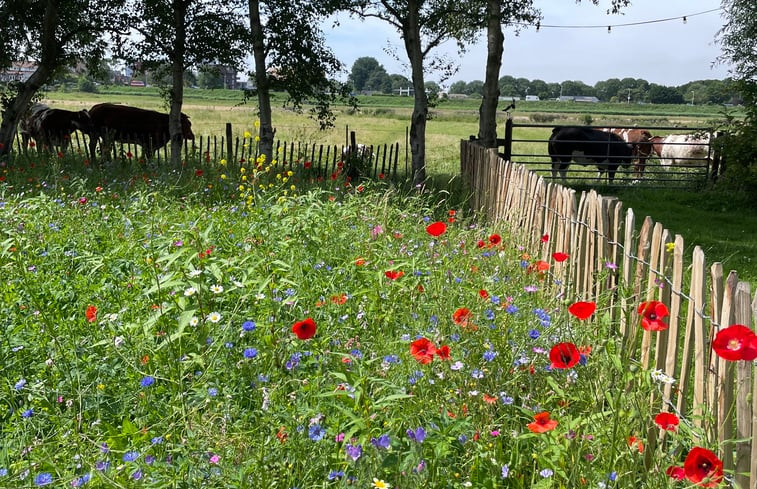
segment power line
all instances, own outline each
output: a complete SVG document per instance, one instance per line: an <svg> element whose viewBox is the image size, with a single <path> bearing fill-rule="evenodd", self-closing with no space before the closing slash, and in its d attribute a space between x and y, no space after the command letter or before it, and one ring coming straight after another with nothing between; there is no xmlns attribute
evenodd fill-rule
<svg viewBox="0 0 757 489"><path fill-rule="evenodd" d="M534 23L527 23L517 22L512 25L530 26L535 27L537 32L542 28L580 29L584 29L607 28L609 33L613 27L626 27L682 20L685 24L689 18L714 12L722 10L723 9L719 7L713 9L689 14L666 18L626 23L615 24L591 25L561 25Z"/></svg>

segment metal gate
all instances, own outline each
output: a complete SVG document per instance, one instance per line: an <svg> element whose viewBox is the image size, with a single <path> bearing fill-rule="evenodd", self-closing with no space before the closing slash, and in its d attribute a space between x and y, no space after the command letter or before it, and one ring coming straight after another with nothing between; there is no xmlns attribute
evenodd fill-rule
<svg viewBox="0 0 757 489"><path fill-rule="evenodd" d="M713 144L714 134L713 129L704 127L639 126L615 126L611 127L564 125L530 124L515 123L508 117L504 139L498 139L498 146L504 148L500 155L506 160L523 165L548 180L563 181L561 175L553 171L551 158L548 152L548 144L553 131L563 128L576 127L585 127L604 131L628 129L638 130L647 129L654 139L634 146L635 152L638 147L649 145L650 154L640 172L639 159L635 157L626 165L621 166L615 174L613 182L608 181L608 172L599 172L596 164L581 163L572 160L566 174L566 181L578 184L598 184L617 186L640 185L655 187L670 187L687 188L703 186L708 180L718 177L721 168L720 158ZM616 144L611 141L602 144Z"/></svg>

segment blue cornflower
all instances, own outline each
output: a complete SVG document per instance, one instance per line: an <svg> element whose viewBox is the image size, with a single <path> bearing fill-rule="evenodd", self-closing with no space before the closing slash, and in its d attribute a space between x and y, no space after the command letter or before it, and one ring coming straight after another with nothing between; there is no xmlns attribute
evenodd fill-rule
<svg viewBox="0 0 757 489"><path fill-rule="evenodd" d="M309 438L314 441L319 441L324 438L326 434L326 430L318 424L315 424L309 427L308 434Z"/></svg>
<svg viewBox="0 0 757 489"><path fill-rule="evenodd" d="M253 348L248 348L244 350L243 354L245 358L254 358L256 357L258 353L257 349Z"/></svg>
<svg viewBox="0 0 757 489"><path fill-rule="evenodd" d="M286 362L285 367L287 370L291 370L295 368L299 365L302 355L300 352L296 352L290 356L290 359Z"/></svg>
<svg viewBox="0 0 757 489"><path fill-rule="evenodd" d="M122 457L122 461L126 462L130 462L134 461L139 457L139 453L136 451L132 451L130 452L126 452Z"/></svg>
<svg viewBox="0 0 757 489"><path fill-rule="evenodd" d="M467 440L467 436L464 434L460 434L458 438L458 442L461 444L465 444Z"/></svg>
<svg viewBox="0 0 757 489"><path fill-rule="evenodd" d="M8 472L9 471L5 468L0 467L0 477L4 477L7 476Z"/></svg>
<svg viewBox="0 0 757 489"><path fill-rule="evenodd" d="M480 370L478 369L474 369L471 374L472 377L476 379L480 379L484 377L484 373Z"/></svg>
<svg viewBox="0 0 757 489"><path fill-rule="evenodd" d="M258 381L262 383L265 383L269 381L269 376L268 376L264 374L259 374L257 378Z"/></svg>
<svg viewBox="0 0 757 489"><path fill-rule="evenodd" d="M483 359L488 362L492 361L497 356L497 352L491 349L487 349L483 354Z"/></svg>
<svg viewBox="0 0 757 489"><path fill-rule="evenodd" d="M486 309L484 312L486 318L491 321L495 319L495 315L494 311L490 309Z"/></svg>
<svg viewBox="0 0 757 489"><path fill-rule="evenodd" d="M405 430L407 435L411 440L421 443L425 440L426 436L426 431L421 427L419 427L414 430L410 429Z"/></svg>
<svg viewBox="0 0 757 489"><path fill-rule="evenodd" d="M142 388L146 388L152 386L155 382L155 381L154 377L150 376L146 376L140 381L140 385Z"/></svg>
<svg viewBox="0 0 757 489"><path fill-rule="evenodd" d="M504 479L509 477L509 466L506 464L502 466L501 471L501 478L503 478Z"/></svg>
<svg viewBox="0 0 757 489"><path fill-rule="evenodd" d="M614 481L616 480L618 475L616 471L612 471L608 476L608 477L610 481Z"/></svg>
<svg viewBox="0 0 757 489"><path fill-rule="evenodd" d="M553 471L550 469L544 469L540 471L540 475L544 478L547 478L552 476L553 475Z"/></svg>
<svg viewBox="0 0 757 489"><path fill-rule="evenodd" d="M357 359L362 359L363 357L363 353L358 349L352 349L349 353Z"/></svg>
<svg viewBox="0 0 757 489"><path fill-rule="evenodd" d="M492 295L490 298L491 303L495 305L499 305L501 301L499 296L495 295Z"/></svg>
<svg viewBox="0 0 757 489"><path fill-rule="evenodd" d="M27 381L23 378L20 379L20 380L16 382L14 386L15 390L20 390L24 388L27 384Z"/></svg>
<svg viewBox="0 0 757 489"><path fill-rule="evenodd" d="M505 311L509 314L515 314L519 311L518 307L513 304L509 304L505 309Z"/></svg>
<svg viewBox="0 0 757 489"><path fill-rule="evenodd" d="M391 443L390 438L388 434L381 434L378 438L372 437L371 440L371 444L378 448L388 449Z"/></svg>
<svg viewBox="0 0 757 489"><path fill-rule="evenodd" d="M34 414L33 408L30 408L22 412L21 416L23 417L21 418L29 418L33 416Z"/></svg>
<svg viewBox="0 0 757 489"><path fill-rule="evenodd" d="M243 331L248 332L254 331L256 327L256 323L254 321L248 320L243 323L242 326Z"/></svg>
<svg viewBox="0 0 757 489"><path fill-rule="evenodd" d="M91 473L86 473L86 474L71 481L71 486L74 487L80 487L89 482L91 477Z"/></svg>
<svg viewBox="0 0 757 489"><path fill-rule="evenodd" d="M151 443L155 445L157 445L162 444L164 440L163 437L157 436L159 437L154 437L151 439Z"/></svg>
<svg viewBox="0 0 757 489"><path fill-rule="evenodd" d="M216 397L218 394L218 389L214 387L210 387L209 389L208 387L208 395L211 397Z"/></svg>
<svg viewBox="0 0 757 489"><path fill-rule="evenodd" d="M329 473L328 478L328 480L333 481L333 480L337 480L341 478L345 475L343 471L337 471L333 470Z"/></svg>
<svg viewBox="0 0 757 489"><path fill-rule="evenodd" d="M537 339L540 337L540 333L538 330L534 329L533 329L529 331L529 337L533 339Z"/></svg>
<svg viewBox="0 0 757 489"><path fill-rule="evenodd" d="M383 360L384 363L390 364L399 363L400 361L398 355L394 354L390 354L392 355L386 355Z"/></svg>
<svg viewBox="0 0 757 489"><path fill-rule="evenodd" d="M53 482L53 478L51 474L47 472L45 472L38 474L34 479L34 484L37 486L44 486L49 484Z"/></svg>

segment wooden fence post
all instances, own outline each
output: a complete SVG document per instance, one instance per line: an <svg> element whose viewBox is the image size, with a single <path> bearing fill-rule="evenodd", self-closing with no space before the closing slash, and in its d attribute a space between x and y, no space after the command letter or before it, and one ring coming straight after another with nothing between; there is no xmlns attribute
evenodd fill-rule
<svg viewBox="0 0 757 489"><path fill-rule="evenodd" d="M229 163L232 159L232 147L233 149L232 142L232 123L226 123L226 158Z"/></svg>

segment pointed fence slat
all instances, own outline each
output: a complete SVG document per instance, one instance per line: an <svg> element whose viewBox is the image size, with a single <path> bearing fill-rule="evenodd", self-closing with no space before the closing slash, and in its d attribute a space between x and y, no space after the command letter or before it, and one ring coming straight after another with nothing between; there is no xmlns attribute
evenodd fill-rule
<svg viewBox="0 0 757 489"><path fill-rule="evenodd" d="M622 204L591 191L576 195L575 191L531 175L524 166L505 162L494 150L482 148L473 141L462 141L460 155L463 180L472 190L471 206L480 218L494 224L505 222L513 229L521 229L527 252L552 264L551 271L560 284L552 285L555 295L573 300L593 300L602 294L610 295L610 313L623 339L623 350L649 369L658 369L675 380L650 399L653 409L678 412L693 424L697 443L718 448L727 472L734 473L734 484L741 489L757 487L757 415L757 376L751 363L725 361L713 354L710 345L717 331L737 322L754 328L757 317L757 294L751 299L749 284L739 281L735 271L724 281L720 263L708 268L702 248L696 246L690 258L684 256L684 239L679 234L673 238L663 225L646 216L638 229L634 209L623 210ZM640 322L636 309L644 300L658 300L669 306L668 329L662 332L639 334ZM666 436L654 427L648 432L649 451ZM555 263L550 257L555 250L570 254L567 262ZM608 261L618 265L606 280L598 280ZM551 237L546 243L539 240L544 233Z"/></svg>

